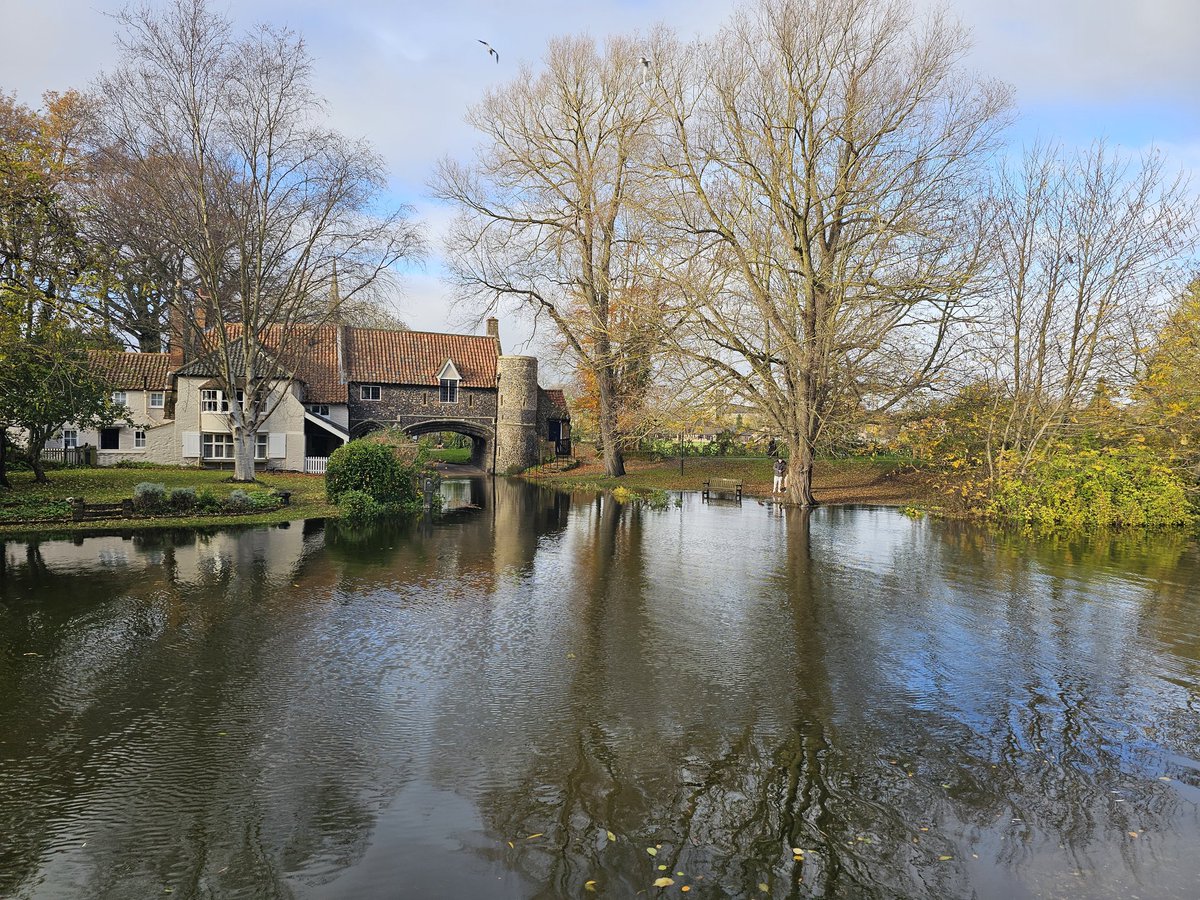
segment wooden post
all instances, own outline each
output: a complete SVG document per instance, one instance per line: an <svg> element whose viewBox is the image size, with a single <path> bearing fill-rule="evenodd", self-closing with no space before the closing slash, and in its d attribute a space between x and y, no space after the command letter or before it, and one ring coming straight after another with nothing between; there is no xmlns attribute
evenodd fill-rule
<svg viewBox="0 0 1200 900"><path fill-rule="evenodd" d="M75 521L82 521L84 514L85 506L84 497L76 497L71 498L72 512L72 519Z"/></svg>

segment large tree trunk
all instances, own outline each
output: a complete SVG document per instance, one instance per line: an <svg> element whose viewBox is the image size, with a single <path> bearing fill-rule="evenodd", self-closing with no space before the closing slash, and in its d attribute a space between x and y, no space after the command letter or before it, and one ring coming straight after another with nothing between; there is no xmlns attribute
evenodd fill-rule
<svg viewBox="0 0 1200 900"><path fill-rule="evenodd" d="M621 477L625 475L625 471L621 438L618 428L612 373L605 368L601 368L596 374L599 391L599 427L606 475L612 477Z"/></svg>
<svg viewBox="0 0 1200 900"><path fill-rule="evenodd" d="M7 437L7 429L0 426L0 486L7 488L11 488L11 484L7 477L7 467L6 469L8 444Z"/></svg>
<svg viewBox="0 0 1200 900"><path fill-rule="evenodd" d="M41 458L41 447L35 448L31 447L27 455L28 460L35 476L35 482L43 484L50 482L45 472Z"/></svg>
<svg viewBox="0 0 1200 900"><path fill-rule="evenodd" d="M787 481L787 502L806 508L817 505L812 490L812 484L814 457L814 449L811 443L803 436L788 435L789 455Z"/></svg>
<svg viewBox="0 0 1200 900"><path fill-rule="evenodd" d="M234 457L234 480L241 482L255 482L254 456L255 452L256 434L243 427L235 426L233 430L235 456Z"/></svg>

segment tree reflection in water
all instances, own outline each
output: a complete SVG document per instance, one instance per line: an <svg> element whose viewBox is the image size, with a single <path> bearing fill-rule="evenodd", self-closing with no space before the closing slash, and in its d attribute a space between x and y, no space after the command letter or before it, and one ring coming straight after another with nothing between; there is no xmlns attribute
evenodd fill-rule
<svg viewBox="0 0 1200 900"><path fill-rule="evenodd" d="M327 522L209 536L188 534L0 544L0 833L0 893L27 896L223 896L373 896L403 888L422 895L577 896L590 879L607 896L636 896L665 873L700 897L768 895L854 897L1192 896L1196 884L1200 766L1196 758L1200 557L1185 536L1034 540L947 523L913 523L886 509L783 510L697 502L661 511L500 480L470 485L471 508L430 521L354 528Z"/></svg>

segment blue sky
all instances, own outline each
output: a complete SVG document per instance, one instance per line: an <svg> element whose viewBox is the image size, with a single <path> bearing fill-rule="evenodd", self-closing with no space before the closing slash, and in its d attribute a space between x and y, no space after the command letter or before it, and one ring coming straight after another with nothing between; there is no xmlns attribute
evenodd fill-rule
<svg viewBox="0 0 1200 900"><path fill-rule="evenodd" d="M711 34L734 6L727 0L531 0L527 2L342 0L332 3L307 0L240 0L223 6L241 25L261 21L290 25L304 35L315 58L315 86L328 99L333 123L347 134L368 138L389 162L393 198L413 204L429 226L435 248L449 213L427 197L425 185L435 161L443 155L466 156L475 141L462 116L486 87L512 77L521 61L537 62L548 37L583 30L597 36L666 23L685 36ZM1015 144L1038 136L1080 145L1102 136L1136 151L1155 143L1177 165L1200 174L1200 0L952 0L944 5L973 31L974 49L966 62L971 68L1014 84L1021 117L1010 133ZM42 91L86 86L95 73L115 61L114 24L106 15L120 7L120 0L3 0L5 27L0 35L0 88L35 106ZM436 255L421 272L407 273L401 313L414 328L445 330L455 327ZM529 337L528 324L502 318L506 348ZM485 38L502 53L497 66L476 39ZM912 0L919 7L933 0Z"/></svg>

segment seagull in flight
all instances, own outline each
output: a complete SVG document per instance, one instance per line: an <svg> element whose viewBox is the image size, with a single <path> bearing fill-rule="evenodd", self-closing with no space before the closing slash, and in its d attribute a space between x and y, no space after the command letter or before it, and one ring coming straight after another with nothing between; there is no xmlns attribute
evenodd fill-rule
<svg viewBox="0 0 1200 900"><path fill-rule="evenodd" d="M497 64L499 63L499 54L488 42L481 39L477 39L479 43L483 44L486 47L489 54L494 57Z"/></svg>
<svg viewBox="0 0 1200 900"><path fill-rule="evenodd" d="M649 71L652 63L652 59L645 56L640 56L639 61L642 67L643 76L642 77L642 84L646 83L649 75Z"/></svg>

